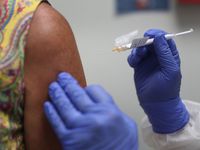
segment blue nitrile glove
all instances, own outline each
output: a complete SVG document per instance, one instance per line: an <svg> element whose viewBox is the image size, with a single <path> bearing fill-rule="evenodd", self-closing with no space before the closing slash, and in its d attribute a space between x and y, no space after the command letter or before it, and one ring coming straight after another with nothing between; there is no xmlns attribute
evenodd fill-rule
<svg viewBox="0 0 200 150"><path fill-rule="evenodd" d="M140 104L144 110L148 117L152 125L154 131L158 133L172 133L182 128L186 125L189 120L189 115L184 104L183 104L179 94L180 93L181 79L180 60L178 52L174 40L166 40L164 36L165 32L158 30L150 30L145 33L145 37L155 38L153 45L146 46L132 50L132 52L128 58L129 65L134 68L135 73L134 76L135 84Z"/></svg>
<svg viewBox="0 0 200 150"><path fill-rule="evenodd" d="M49 88L49 94L52 102L46 102L44 105L45 114L53 128L64 150L138 150L138 141L137 128L135 123L127 116L118 109L111 97L104 89L99 86L89 86L84 89L80 87L76 80L68 73L59 74L57 82L52 83Z"/></svg>

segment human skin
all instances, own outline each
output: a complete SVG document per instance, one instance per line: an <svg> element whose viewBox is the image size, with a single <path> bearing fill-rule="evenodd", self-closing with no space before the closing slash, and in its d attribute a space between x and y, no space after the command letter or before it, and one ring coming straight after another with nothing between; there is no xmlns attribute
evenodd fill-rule
<svg viewBox="0 0 200 150"><path fill-rule="evenodd" d="M51 6L46 3L42 3L38 8L33 17L27 39L25 54L25 65L24 67L25 71L24 75L25 85L25 99L24 122L24 130L25 142L27 150L61 150L60 145L44 114L43 107L44 102L49 99L48 94L48 87L51 81L55 80L58 73L65 71L71 73L79 82L83 87L86 86L86 83L81 62L74 37L70 27L67 21L55 10Z"/></svg>

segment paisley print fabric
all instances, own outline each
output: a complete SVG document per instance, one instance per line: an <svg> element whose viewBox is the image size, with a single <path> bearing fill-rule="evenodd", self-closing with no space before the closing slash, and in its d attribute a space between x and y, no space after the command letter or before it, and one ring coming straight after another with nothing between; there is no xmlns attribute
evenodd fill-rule
<svg viewBox="0 0 200 150"><path fill-rule="evenodd" d="M24 84L23 80L24 70L24 51L26 42L26 38L32 17L34 12L41 1L42 0L0 0L0 150L24 150L23 131L23 106Z"/></svg>

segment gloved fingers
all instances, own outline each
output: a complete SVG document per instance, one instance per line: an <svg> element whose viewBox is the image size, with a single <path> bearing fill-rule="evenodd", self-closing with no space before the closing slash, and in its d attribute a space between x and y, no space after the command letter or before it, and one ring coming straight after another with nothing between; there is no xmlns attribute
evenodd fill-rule
<svg viewBox="0 0 200 150"><path fill-rule="evenodd" d="M151 49L152 45L147 45L149 46L140 47L136 49L133 49L131 53L128 58L128 62L130 66L136 69L136 68L138 65L139 64L145 59L142 58L145 58ZM146 31L144 35L144 37L154 38L156 35L162 33L164 34L167 33L161 30L153 29L149 29L151 30ZM146 65L148 65L147 63Z"/></svg>
<svg viewBox="0 0 200 150"><path fill-rule="evenodd" d="M71 102L73 103L76 108L83 112L89 107L94 105L94 103L90 98L85 91L77 82L70 74L66 73L61 73L60 75L59 73L58 80L59 84L60 84L66 93L69 97Z"/></svg>
<svg viewBox="0 0 200 150"><path fill-rule="evenodd" d="M135 83L137 83L141 81L145 81L148 76L152 74L152 73L156 68L160 68L160 65L159 64L156 56L155 53L153 54L151 54L144 60L143 61L138 68L136 68L134 76Z"/></svg>
<svg viewBox="0 0 200 150"><path fill-rule="evenodd" d="M63 72L59 74L57 79L59 84L60 84L61 87L66 88L64 87L68 84L78 84L77 80L76 80L71 76L72 75L66 72Z"/></svg>
<svg viewBox="0 0 200 150"><path fill-rule="evenodd" d="M154 44L153 44L154 46L156 55L160 65L161 69L164 69L164 71L173 71L177 70L178 66L178 65L175 60L174 56L173 56L169 46L164 36L165 35L159 35L157 36L156 36L154 40Z"/></svg>
<svg viewBox="0 0 200 150"><path fill-rule="evenodd" d="M99 103L103 103L107 102L110 103L114 103L112 98L101 86L97 85L91 85L87 87L86 86L85 90L94 102Z"/></svg>
<svg viewBox="0 0 200 150"><path fill-rule="evenodd" d="M178 65L180 66L181 61L180 60L179 52L178 51L175 43L173 39L171 39L167 41L170 48L172 52L172 54L174 57Z"/></svg>
<svg viewBox="0 0 200 150"><path fill-rule="evenodd" d="M164 34L164 35L168 33L162 30L156 29L150 29L148 30L144 33L144 37L155 38L155 36L162 34Z"/></svg>
<svg viewBox="0 0 200 150"><path fill-rule="evenodd" d="M142 61L145 56L147 55L148 51L146 47L141 47L133 49L131 53L128 57L128 62L131 67L136 68L138 64Z"/></svg>
<svg viewBox="0 0 200 150"><path fill-rule="evenodd" d="M49 102L45 102L44 107L44 111L46 116L54 131L60 140L61 138L62 140L62 137L68 133L68 129L65 126L65 125L57 112L53 105Z"/></svg>
<svg viewBox="0 0 200 150"><path fill-rule="evenodd" d="M49 95L52 101L52 102L58 111L60 115L60 116L68 127L72 127L74 119L78 118L82 115L81 114L73 105L63 90L57 82L53 82L49 87Z"/></svg>
<svg viewBox="0 0 200 150"><path fill-rule="evenodd" d="M176 47L176 45L173 39L169 39L171 40L167 40L167 42L172 53L172 54L174 57L178 65L180 66L180 59L178 51ZM159 35L163 34L164 35L168 33L162 30L156 29L151 29L147 31L146 31L144 35L145 37L154 38Z"/></svg>

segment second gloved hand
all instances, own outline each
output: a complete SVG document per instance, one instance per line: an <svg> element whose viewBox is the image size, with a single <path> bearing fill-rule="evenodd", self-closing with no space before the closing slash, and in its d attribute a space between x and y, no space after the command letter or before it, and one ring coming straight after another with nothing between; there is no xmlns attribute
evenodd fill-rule
<svg viewBox="0 0 200 150"><path fill-rule="evenodd" d="M173 40L166 40L164 36L165 32L158 30L150 30L145 33L146 37L154 38L154 43L151 45L139 48L133 50L131 54L128 58L129 65L134 68L135 73L134 76L135 83L138 97L141 105L148 117L153 127L153 130L158 133L171 133L176 131L184 127L187 123L189 119L189 115L180 97L181 75L180 64L180 60L178 52L175 44Z"/></svg>
<svg viewBox="0 0 200 150"><path fill-rule="evenodd" d="M44 106L45 113L62 146L64 150L138 150L137 129L136 124L127 116L119 110L117 106L114 103L111 96L102 88L99 86L89 86L84 89L80 87L76 80L68 73L61 73L58 77L58 81L51 84L49 88L49 93L51 100L50 102L46 102Z"/></svg>

